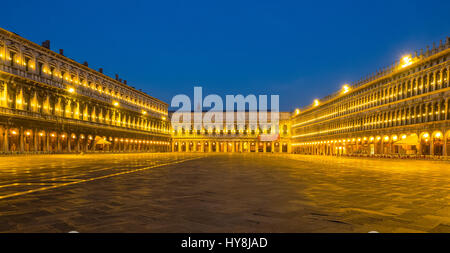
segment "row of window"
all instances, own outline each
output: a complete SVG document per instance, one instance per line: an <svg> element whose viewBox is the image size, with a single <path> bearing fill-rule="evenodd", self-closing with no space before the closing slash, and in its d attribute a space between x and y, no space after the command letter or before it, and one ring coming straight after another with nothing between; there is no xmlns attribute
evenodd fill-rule
<svg viewBox="0 0 450 253"><path fill-rule="evenodd" d="M316 125L299 128L294 130L293 138L305 138L314 137L351 132L400 126L450 119L450 112L448 108L448 101L441 100L436 102L424 103L419 104L400 109L392 110L387 110L383 112L377 112L365 115L361 117L356 117L333 123L324 123Z"/></svg>
<svg viewBox="0 0 450 253"><path fill-rule="evenodd" d="M386 104L437 90L448 87L449 71L447 62L446 66L442 62L439 66L435 65L437 69L432 72L419 74L411 78L404 78L397 80L397 82L388 86L384 85L382 81L370 86L372 88L369 94L369 87L362 93L359 91L354 93L362 95L350 94L322 107L324 108L319 108L304 115L300 115L293 123L293 127L303 125L333 118L364 110L369 108Z"/></svg>
<svg viewBox="0 0 450 253"><path fill-rule="evenodd" d="M51 95L39 95L36 91L32 92L28 92L25 88L10 89L4 87L0 97L0 106L10 108L38 113L82 120L106 124L130 128L168 133L168 125L165 121L159 120L153 120L139 114L127 113L120 110L106 107L76 100L61 96Z"/></svg>
<svg viewBox="0 0 450 253"><path fill-rule="evenodd" d="M14 46L5 47L0 40L0 61L4 66L8 66L17 69L56 81L61 82L67 86L74 85L80 85L91 89L101 94L105 94L115 99L119 99L132 105L137 106L163 114L167 114L167 105L139 95L134 91L117 85L101 77L96 73L87 73L76 67L70 65L68 62L62 63L50 56L46 56L49 60L39 57L34 56L38 52L33 52L29 49L22 52ZM24 77L30 78L29 75Z"/></svg>

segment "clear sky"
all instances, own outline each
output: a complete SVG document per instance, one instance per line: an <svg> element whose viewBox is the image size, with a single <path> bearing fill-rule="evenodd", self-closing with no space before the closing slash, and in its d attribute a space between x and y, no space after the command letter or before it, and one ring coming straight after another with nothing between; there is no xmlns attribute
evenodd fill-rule
<svg viewBox="0 0 450 253"><path fill-rule="evenodd" d="M174 95L183 93L193 97L193 86L202 86L204 95L215 93L220 95L279 94L281 110L290 110L310 104L314 98L320 98L337 90L345 83L357 80L407 54L450 36L450 0L406 1L287 1L277 0L269 1L257 0L155 1L48 1L3 1L1 9L0 26L39 44L49 38L52 50L64 49L65 55L79 62L88 61L91 68L103 67L105 73L111 76L117 73L131 85L169 103Z"/></svg>

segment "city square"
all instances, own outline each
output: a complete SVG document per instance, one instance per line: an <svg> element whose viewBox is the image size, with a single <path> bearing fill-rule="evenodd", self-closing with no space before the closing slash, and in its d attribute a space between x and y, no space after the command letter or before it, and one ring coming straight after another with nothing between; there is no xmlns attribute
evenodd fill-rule
<svg viewBox="0 0 450 253"><path fill-rule="evenodd" d="M450 232L450 165L448 161L388 159L324 156L309 156L289 154L235 153L136 153L132 154L63 154L59 155L3 156L0 160L0 232L65 232L76 231L81 233L98 232L312 232L362 232L377 231L381 233L396 232Z"/></svg>
<svg viewBox="0 0 450 253"><path fill-rule="evenodd" d="M55 1L44 1L5 1L0 24L0 244L41 248L62 244L58 251L91 242L102 248L122 246L128 251L142 243L150 249L220 251L224 250L292 252L280 249L285 246L298 249L343 246L346 250L360 243L370 249L394 238L403 246L423 242L428 246L443 238L448 246L450 229L450 17L444 10L450 9L450 1L436 0L380 1L208 1L204 0L184 1Z"/></svg>

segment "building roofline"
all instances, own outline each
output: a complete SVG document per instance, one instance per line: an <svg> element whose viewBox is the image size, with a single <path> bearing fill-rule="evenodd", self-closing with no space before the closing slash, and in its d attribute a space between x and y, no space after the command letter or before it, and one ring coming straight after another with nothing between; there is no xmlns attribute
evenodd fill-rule
<svg viewBox="0 0 450 253"><path fill-rule="evenodd" d="M30 44L34 46L39 49L51 54L53 56L65 61L69 61L70 63L74 64L78 67L83 69L87 71L93 72L93 74L98 75L103 78L105 78L109 81L111 81L116 84L118 84L123 87L131 90L148 98L164 104L168 106L168 103L154 97L153 97L146 93L121 82L96 70L82 64L72 59L51 50L25 38L16 33L12 32L0 27L0 32L4 33L14 38Z"/></svg>

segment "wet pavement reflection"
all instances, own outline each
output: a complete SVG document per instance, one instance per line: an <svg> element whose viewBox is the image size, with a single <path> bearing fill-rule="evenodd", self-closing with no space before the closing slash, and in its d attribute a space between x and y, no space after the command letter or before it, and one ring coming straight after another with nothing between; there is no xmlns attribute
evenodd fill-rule
<svg viewBox="0 0 450 253"><path fill-rule="evenodd" d="M426 161L350 158L272 154L226 154L161 153L157 154L97 154L0 157L0 232L66 232L74 230L81 232L365 232L376 230L380 232L450 232L450 163L442 161Z"/></svg>

